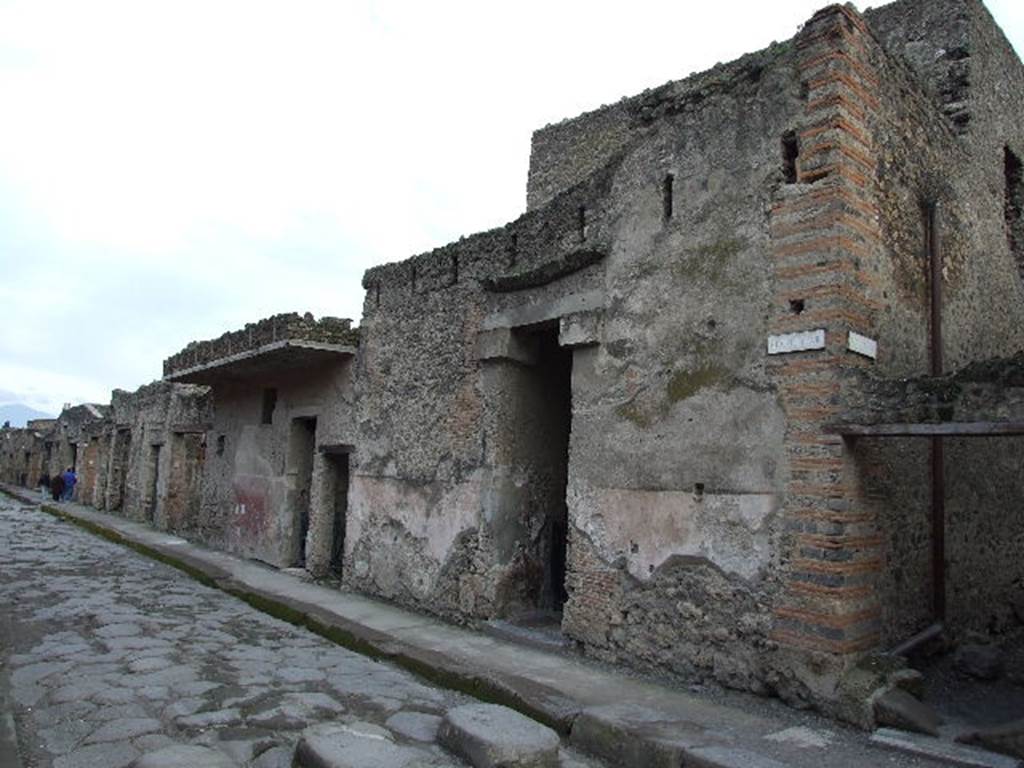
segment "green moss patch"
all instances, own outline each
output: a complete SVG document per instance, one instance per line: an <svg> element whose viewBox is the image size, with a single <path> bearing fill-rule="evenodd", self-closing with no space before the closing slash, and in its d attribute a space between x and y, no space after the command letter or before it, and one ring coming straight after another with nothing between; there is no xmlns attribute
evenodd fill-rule
<svg viewBox="0 0 1024 768"><path fill-rule="evenodd" d="M721 385L729 381L731 375L728 370L718 365L709 364L692 371L679 371L674 374L667 385L667 395L670 402L675 403L688 398L705 388Z"/></svg>

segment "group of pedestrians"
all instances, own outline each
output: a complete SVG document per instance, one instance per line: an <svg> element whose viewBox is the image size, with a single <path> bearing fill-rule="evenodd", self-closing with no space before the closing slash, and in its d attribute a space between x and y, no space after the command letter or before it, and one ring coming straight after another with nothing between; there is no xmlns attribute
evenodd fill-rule
<svg viewBox="0 0 1024 768"><path fill-rule="evenodd" d="M73 467L68 467L66 471L50 477L47 473L43 473L40 477L39 482L44 497L48 491L51 495L53 501L70 501L73 495L74 489L78 479Z"/></svg>

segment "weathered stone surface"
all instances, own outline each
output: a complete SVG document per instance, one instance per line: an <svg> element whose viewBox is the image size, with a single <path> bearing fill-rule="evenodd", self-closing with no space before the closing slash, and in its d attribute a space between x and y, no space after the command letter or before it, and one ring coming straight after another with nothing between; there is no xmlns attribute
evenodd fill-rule
<svg viewBox="0 0 1024 768"><path fill-rule="evenodd" d="M560 615L563 633L599 659L818 705L863 725L872 715L863 698L837 702L835 681L856 651L911 634L930 620L928 551L919 534L927 514L926 447L825 438L834 420L890 389L898 407L873 412L940 425L971 417L1009 423L1021 415L1024 330L1024 185L1021 168L1024 77L1019 60L979 1L905 0L863 13L837 3L817 13L790 40L538 131L532 139L527 213L507 225L366 272L362 325L357 332L345 320L283 314L187 347L166 361L167 377L213 383L216 393L159 383L113 397L112 405L70 407L43 435L5 434L0 474L23 484L38 473L45 444L51 468L82 460L80 499L276 566L300 566L320 576L343 565L347 585L437 615L472 621L539 611ZM1009 444L947 444L947 502L951 635L986 628L1003 635L1017 625L1022 518L998 512L1021 508L1020 437ZM923 337L930 304L920 200L941 208L940 247L944 365L974 372L907 384L932 366ZM154 657L136 661L151 701L184 682ZM107 632L111 652L147 647L125 616ZM315 668L289 659L277 677L294 684L324 682ZM766 348L789 333L821 334L821 348ZM79 680L56 696L89 696L89 682ZM865 370L886 385L877 390L851 373ZM41 694L26 683L17 700L36 701Z"/></svg>
<svg viewBox="0 0 1024 768"><path fill-rule="evenodd" d="M971 643L960 646L957 650L954 658L954 662L957 669L967 675L982 680L994 680L1002 676L1004 669L1004 655L998 647L990 644L983 644Z"/></svg>
<svg viewBox="0 0 1024 768"><path fill-rule="evenodd" d="M931 759L966 768L1020 768L1019 762L1014 758L993 753L988 751L940 740L928 736L885 728L877 730L871 737L871 741L879 745L922 758Z"/></svg>
<svg viewBox="0 0 1024 768"><path fill-rule="evenodd" d="M585 709L575 720L570 736L571 744L586 752L600 757L612 765L628 768L679 768L689 748L709 744L709 736L705 729L683 721L669 719L655 711L628 705L612 705Z"/></svg>
<svg viewBox="0 0 1024 768"><path fill-rule="evenodd" d="M215 726L228 726L238 724L243 720L238 709L230 708L228 709L206 712L175 718L175 722L178 727L185 729L203 729Z"/></svg>
<svg viewBox="0 0 1024 768"><path fill-rule="evenodd" d="M557 768L559 737L554 731L508 708L490 704L468 704L449 710L444 717L438 733L438 742L478 768Z"/></svg>
<svg viewBox="0 0 1024 768"><path fill-rule="evenodd" d="M150 718L123 718L110 721L95 731L86 739L86 743L97 743L113 741L129 740L143 735L158 732L162 727L161 721Z"/></svg>
<svg viewBox="0 0 1024 768"><path fill-rule="evenodd" d="M281 746L279 747L274 747L259 755L252 763L251 768L292 768L292 761L295 749L294 746Z"/></svg>
<svg viewBox="0 0 1024 768"><path fill-rule="evenodd" d="M874 709L876 721L880 725L937 736L940 722L938 715L933 709L916 698L906 691L894 687L874 700Z"/></svg>
<svg viewBox="0 0 1024 768"><path fill-rule="evenodd" d="M363 768L367 766L382 768L423 768L442 765L439 759L423 749L396 744L389 730L367 723L357 722L350 725L342 724L319 724L304 731L296 749L293 764L294 768Z"/></svg>
<svg viewBox="0 0 1024 768"><path fill-rule="evenodd" d="M442 721L442 717L420 712L400 711L388 718L385 725L393 731L410 739L423 742L433 742L437 740L438 731Z"/></svg>
<svg viewBox="0 0 1024 768"><path fill-rule="evenodd" d="M996 752L1024 759L1024 718L995 727L979 730L959 737L958 741L965 743L977 745Z"/></svg>
<svg viewBox="0 0 1024 768"><path fill-rule="evenodd" d="M27 738L21 740L25 764L61 768L123 768L137 758L185 741L227 755L231 764L268 768L288 768L300 727L352 717L346 713L357 709L362 717L381 724L388 715L377 702L387 699L387 708L440 711L467 698L449 691L430 687L390 664L377 662L259 612L223 592L208 589L178 571L32 509L12 508L7 496L0 496L0 555L4 578L0 581L1 667L20 683L0 691L33 690L32 708L21 708ZM317 683L295 682L294 669L316 671ZM440 747L429 746L425 759L439 759Z"/></svg>
<svg viewBox="0 0 1024 768"><path fill-rule="evenodd" d="M132 764L132 768L237 768L237 764L226 755L218 751L200 746L179 744L155 751L141 757Z"/></svg>

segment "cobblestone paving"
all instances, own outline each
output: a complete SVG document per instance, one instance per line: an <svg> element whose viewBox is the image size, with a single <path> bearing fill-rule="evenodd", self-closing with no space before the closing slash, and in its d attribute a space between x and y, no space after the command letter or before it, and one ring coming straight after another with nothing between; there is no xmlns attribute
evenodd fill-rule
<svg viewBox="0 0 1024 768"><path fill-rule="evenodd" d="M439 717L447 708L470 701L466 696L426 685L401 669L347 651L311 633L265 615L226 594L200 585L176 570L94 536L24 504L0 496L0 652L13 700L25 768L121 768L146 753L177 742L212 746L228 754L238 765L265 768L289 767L302 728L320 722L369 722L389 729L397 743L415 744L431 752L430 766L464 765L432 743ZM590 765L564 752L562 766Z"/></svg>

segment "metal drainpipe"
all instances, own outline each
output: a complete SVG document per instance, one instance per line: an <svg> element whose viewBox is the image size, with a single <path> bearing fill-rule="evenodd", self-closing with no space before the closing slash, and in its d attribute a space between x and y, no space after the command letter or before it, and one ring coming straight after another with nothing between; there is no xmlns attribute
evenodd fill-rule
<svg viewBox="0 0 1024 768"><path fill-rule="evenodd" d="M946 614L945 563L945 478L943 437L931 437L931 490L932 584L934 617L936 622L944 622ZM942 298L942 257L939 248L937 229L936 202L927 202L925 210L926 245L930 272L930 352L931 374L939 377L943 372Z"/></svg>

